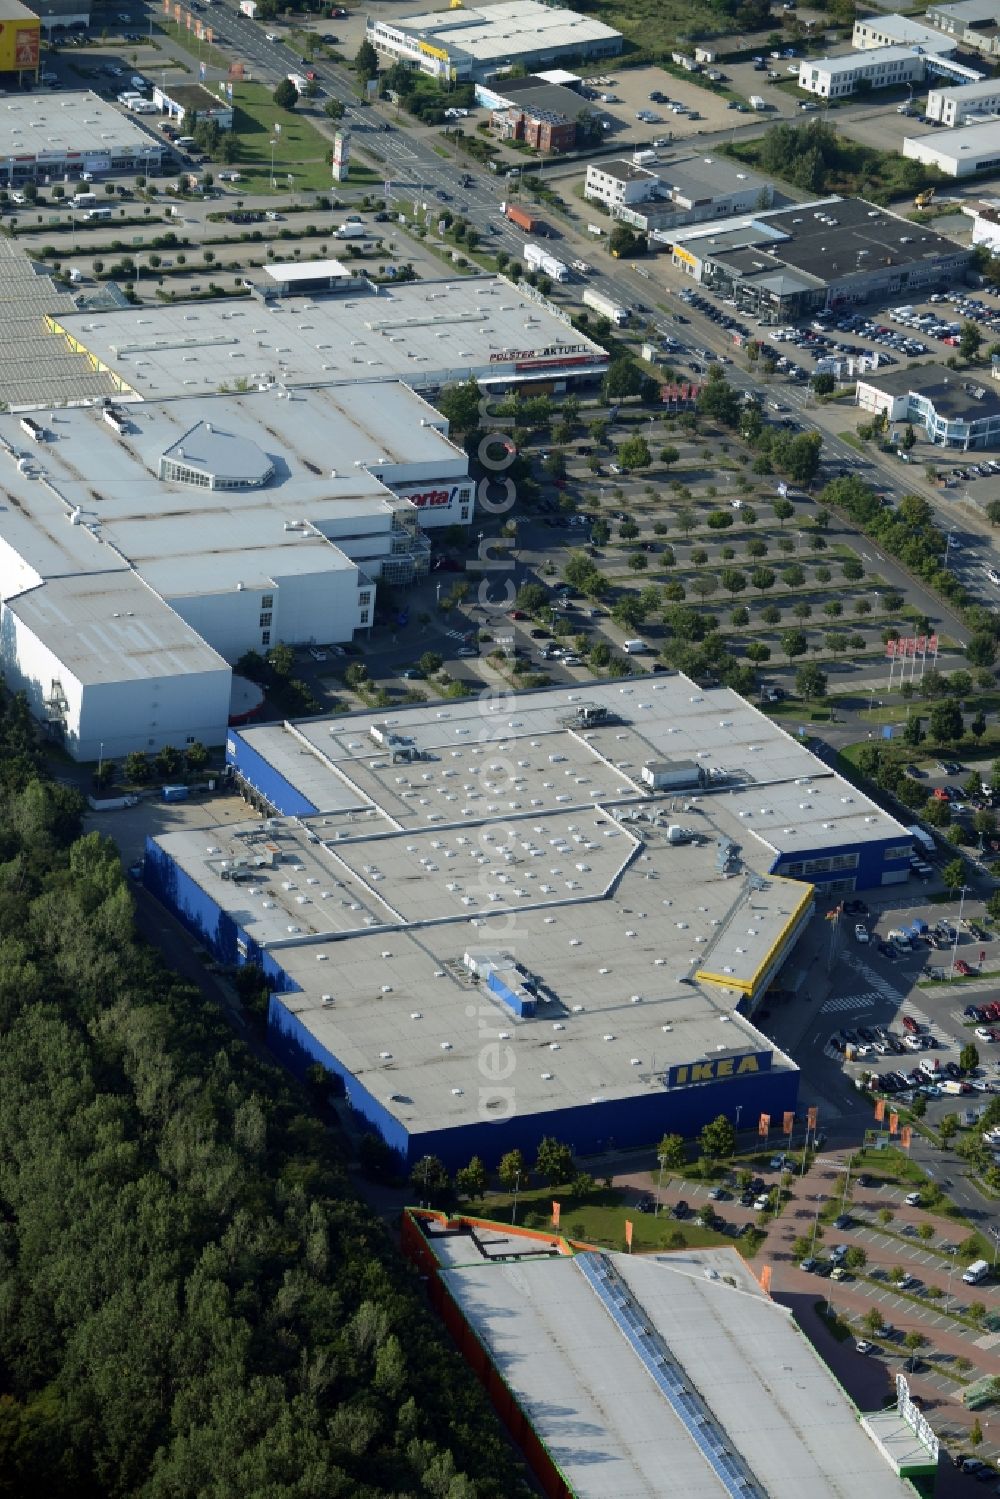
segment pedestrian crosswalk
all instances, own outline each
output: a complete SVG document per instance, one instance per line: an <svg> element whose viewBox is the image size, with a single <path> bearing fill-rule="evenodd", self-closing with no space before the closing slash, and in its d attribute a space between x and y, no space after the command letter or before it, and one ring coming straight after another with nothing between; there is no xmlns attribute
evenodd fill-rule
<svg viewBox="0 0 1000 1499"><path fill-rule="evenodd" d="M885 1000L888 996L876 990L870 990L863 993L832 998L822 1004L821 1012L849 1011L871 1008L877 1003Z"/></svg>

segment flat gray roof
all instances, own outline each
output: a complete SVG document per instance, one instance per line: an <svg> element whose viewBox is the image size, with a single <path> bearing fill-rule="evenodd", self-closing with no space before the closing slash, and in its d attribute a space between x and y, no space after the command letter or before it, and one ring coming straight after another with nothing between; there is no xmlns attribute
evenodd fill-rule
<svg viewBox="0 0 1000 1499"><path fill-rule="evenodd" d="M918 136L908 137L904 140L904 145L912 143L931 150L942 157L953 159L960 164L966 159L975 158L985 153L1000 154L1000 124L995 118L985 122L951 129L941 132L929 131ZM1000 92L1000 80L992 79L988 82ZM965 93L965 89L953 92Z"/></svg>
<svg viewBox="0 0 1000 1499"><path fill-rule="evenodd" d="M283 995L284 1005L408 1128L459 1125L478 1116L471 1079L484 1032L516 1049L519 1108L534 1113L661 1091L670 1065L767 1051L777 1071L793 1066L736 1008L743 993L760 992L810 917L812 886L768 874L778 849L830 848L905 835L902 829L757 710L726 688L702 693L685 677L663 675L575 691L534 692L503 701L432 704L391 713L248 728L240 737L318 810L313 814L167 835L160 846L299 987ZM516 958L524 973L537 975L543 995L534 1016L521 1017L472 978L465 954L506 953L516 918ZM705 770L707 789L671 794L650 792L640 777L647 761L693 762ZM569 721L583 703L605 705L621 720L596 728L575 728ZM406 761L369 732L382 722L419 758ZM731 866L720 863L720 841L735 847ZM689 842L670 841L671 825L690 831ZM481 1025L468 1025L470 1002Z"/></svg>
<svg viewBox="0 0 1000 1499"><path fill-rule="evenodd" d="M70 153L82 157L89 154L148 151L158 157L162 151L162 143L140 125L135 118L91 92L73 92L8 94L0 97L0 158L27 157L43 162L48 154L61 163Z"/></svg>
<svg viewBox="0 0 1000 1499"><path fill-rule="evenodd" d="M592 18L564 8L545 5L536 0L502 0L482 8L469 7L402 17L385 22L403 32L413 34L451 53L467 56L481 63L526 54L543 53L598 41L621 40L621 33Z"/></svg>
<svg viewBox="0 0 1000 1499"><path fill-rule="evenodd" d="M134 574L123 570L87 575L54 578L4 602L14 616L23 621L84 686L161 678L210 671L229 672L228 664L185 621Z"/></svg>
<svg viewBox="0 0 1000 1499"><path fill-rule="evenodd" d="M861 1494L872 1499L912 1499L912 1488L898 1478L862 1428L858 1413L790 1315L760 1292L734 1249L676 1255L582 1254L447 1267L440 1271L443 1283L487 1349L573 1493L581 1499L656 1499L668 1490L701 1496L735 1493L698 1447L692 1416L683 1417L658 1384L593 1283L606 1265L632 1300L632 1311L657 1337L673 1370L715 1421L732 1464L750 1476L748 1492L784 1499L810 1494L832 1499Z"/></svg>
<svg viewBox="0 0 1000 1499"><path fill-rule="evenodd" d="M398 379L422 389L475 376L483 380L528 378L533 361L554 374L564 356L569 374L605 369L607 352L572 328L567 319L500 277L475 277L407 283L376 291L360 278L347 294L290 300L191 303L59 316L59 327L116 373L143 400L229 389L239 381L291 385L363 384Z"/></svg>
<svg viewBox="0 0 1000 1499"><path fill-rule="evenodd" d="M690 156L654 165L653 170L664 185L692 199L701 199L746 191L764 186L769 179L733 161L713 154L709 156Z"/></svg>
<svg viewBox="0 0 1000 1499"><path fill-rule="evenodd" d="M397 382L386 382L375 402L360 389L278 390L117 406L124 430L115 432L98 409L84 407L49 412L38 418L48 434L41 443L28 442L15 415L0 415L0 457L6 490L19 501L5 525L6 538L42 577L120 566L124 558L160 592L170 597L260 581L298 571L343 570L353 566L336 545L362 534L389 532L395 511L409 508L385 484L467 475L467 457L445 436L446 421L418 395ZM271 477L259 488L207 488L158 477L161 456L230 479ZM26 454L30 472L18 468L19 455ZM76 506L81 524L66 524Z"/></svg>

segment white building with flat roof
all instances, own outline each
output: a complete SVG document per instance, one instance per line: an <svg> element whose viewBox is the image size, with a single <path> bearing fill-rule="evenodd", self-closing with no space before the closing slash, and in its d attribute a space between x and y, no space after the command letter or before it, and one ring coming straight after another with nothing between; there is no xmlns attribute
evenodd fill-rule
<svg viewBox="0 0 1000 1499"><path fill-rule="evenodd" d="M624 43L621 33L600 21L565 8L543 4L538 0L502 0L486 7L461 7L391 20L369 17L366 23L367 41L392 62L408 62L428 74L443 79L481 81L516 64L534 71L535 65L565 58L618 56Z"/></svg>
<svg viewBox="0 0 1000 1499"><path fill-rule="evenodd" d="M925 55L909 45L897 44L822 58L802 58L799 65L798 84L800 89L823 98L847 97L855 93L861 84L876 90L924 80L926 66Z"/></svg>
<svg viewBox="0 0 1000 1499"><path fill-rule="evenodd" d="M871 49L897 45L920 46L936 53L954 51L954 44L938 30L911 17L897 14L884 15L876 14L855 21L851 44L854 49Z"/></svg>
<svg viewBox="0 0 1000 1499"><path fill-rule="evenodd" d="M420 397L398 382L384 383L375 402L364 386L258 392L151 403L57 410L38 418L0 416L0 468L8 500L0 557L0 662L9 685L26 690L34 710L59 732L76 759L95 759L100 742L107 756L194 739L218 743L228 720L230 668L249 649L263 653L272 645L348 641L372 625L378 581L405 584L426 571L430 557L425 525L469 521L473 501L467 456L447 438L447 422Z"/></svg>
<svg viewBox="0 0 1000 1499"><path fill-rule="evenodd" d="M960 86L929 90L926 109L927 117L952 128L970 123L983 123L983 118L1000 113L1000 80L993 78Z"/></svg>
<svg viewBox="0 0 1000 1499"><path fill-rule="evenodd" d="M774 187L767 179L724 157L701 155L645 164L604 160L588 165L584 196L603 203L615 217L645 231L672 228L771 207Z"/></svg>
<svg viewBox="0 0 1000 1499"><path fill-rule="evenodd" d="M150 401L181 394L211 393L237 385L368 385L399 379L414 389L428 392L473 377L489 389L503 391L542 380L560 390L573 381L598 379L608 369L607 351L574 329L566 315L543 299L501 277L486 276L408 283L376 288L358 276L346 292L328 296L211 301L62 315L48 320L48 327L100 368L113 371L123 394Z"/></svg>
<svg viewBox="0 0 1000 1499"><path fill-rule="evenodd" d="M904 156L937 168L948 177L962 178L985 172L995 172L1000 166L1000 118L955 129L944 133L931 132L904 138L902 152Z"/></svg>
<svg viewBox="0 0 1000 1499"><path fill-rule="evenodd" d="M28 182L62 182L64 177L79 178L84 172L99 175L133 172L156 174L160 169L164 148L163 142L140 124L134 116L90 92L61 92L40 94L9 93L0 97L0 187L9 188Z"/></svg>

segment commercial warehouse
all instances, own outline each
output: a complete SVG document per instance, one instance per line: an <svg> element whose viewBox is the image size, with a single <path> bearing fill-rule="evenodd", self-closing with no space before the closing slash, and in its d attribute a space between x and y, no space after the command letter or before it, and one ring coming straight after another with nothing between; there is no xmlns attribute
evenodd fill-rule
<svg viewBox="0 0 1000 1499"><path fill-rule="evenodd" d="M405 17L395 22L369 16L366 23L367 40L392 63L407 62L436 78L455 81L484 81L516 64L534 72L537 65L564 59L613 57L621 53L624 40L619 32L597 20L568 9L547 5L537 0L503 0L485 8L465 7Z"/></svg>
<svg viewBox="0 0 1000 1499"><path fill-rule="evenodd" d="M588 165L584 197L604 203L614 217L645 231L666 230L689 224L745 214L772 206L775 191L767 179L722 156L689 156L666 162L638 163L602 160Z"/></svg>
<svg viewBox="0 0 1000 1499"><path fill-rule="evenodd" d="M430 562L426 525L468 522L473 506L467 456L447 439L445 420L405 385L386 381L376 402L354 387L180 399L157 404L67 409L40 418L0 416L0 454L8 503L0 565L0 663L9 686L26 691L30 706L77 760L163 746L224 740L230 705L231 666L248 650L263 652L272 644L348 641L372 625L378 580L401 586L424 574Z"/></svg>
<svg viewBox="0 0 1000 1499"><path fill-rule="evenodd" d="M922 288L951 288L960 283L971 260L971 251L924 226L920 226L862 200L831 198L683 230L673 235L673 263L699 281L734 299L741 308L776 322L793 320L819 310L883 299Z"/></svg>
<svg viewBox="0 0 1000 1499"><path fill-rule="evenodd" d="M145 399L216 391L244 380L253 385L361 385L398 379L425 393L473 377L491 390L503 391L542 381L559 391L571 382L598 380L608 369L607 351L574 329L566 316L528 288L520 290L504 278L485 275L454 280L426 281L376 288L358 276L349 291L317 298L297 296L295 283L287 285L288 297L273 295L264 303L226 300L77 314L50 319L48 327L101 368L113 371L123 391Z"/></svg>
<svg viewBox="0 0 1000 1499"><path fill-rule="evenodd" d="M671 1493L751 1499L862 1495L867 1499L916 1499L915 1482L932 1483L938 1463L939 1441L911 1402L905 1379L899 1377L896 1406L862 1417L785 1307L772 1302L734 1248L692 1249L651 1256L572 1248L560 1235L409 1209L403 1217L403 1248L427 1285L429 1298L525 1455L546 1499L591 1499Z"/></svg>
<svg viewBox="0 0 1000 1499"><path fill-rule="evenodd" d="M89 92L62 92L55 94L19 94L0 97L0 187L13 188L28 182L61 182L65 178L79 178L85 171L94 175L134 172L157 174L161 165L164 146L128 115Z"/></svg>
<svg viewBox="0 0 1000 1499"><path fill-rule="evenodd" d="M294 1069L323 1064L358 1115L409 1162L430 1151L456 1166L476 1152L492 1163L508 1148L534 1149L542 1135L555 1133L582 1152L648 1141L671 1129L688 1135L720 1112L779 1113L796 1105L798 1069L750 1019L810 919L814 884L831 893L906 880L911 842L902 828L729 689L702 692L679 674L592 687L399 709L386 724L366 715L231 731L226 756L237 783L267 818L236 827L182 831L148 842L146 883L224 962L260 962L273 990L269 1018L271 1044Z"/></svg>
<svg viewBox="0 0 1000 1499"><path fill-rule="evenodd" d="M995 172L1000 165L1000 120L993 119L987 122L967 126L943 133L933 132L904 138L902 151L904 156L937 168L948 177L962 178L989 171Z"/></svg>

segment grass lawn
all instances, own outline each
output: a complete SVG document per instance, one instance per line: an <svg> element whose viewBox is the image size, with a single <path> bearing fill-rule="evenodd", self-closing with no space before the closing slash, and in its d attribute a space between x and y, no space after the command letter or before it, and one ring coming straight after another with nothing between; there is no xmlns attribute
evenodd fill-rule
<svg viewBox="0 0 1000 1499"><path fill-rule="evenodd" d="M537 1229L551 1226L551 1205L554 1200L561 1203L560 1231L569 1237L617 1249L625 1248L625 1219L633 1223L633 1249L649 1251L682 1246L698 1247L741 1244L727 1236L701 1227L691 1219L678 1222L665 1215L642 1214L627 1204L619 1189L596 1186L583 1197L574 1197L569 1187L548 1187L532 1188L518 1196L517 1220L520 1225ZM483 1201L463 1205L462 1210L472 1216L480 1216L502 1223L510 1223L513 1199L509 1193L489 1192Z"/></svg>
<svg viewBox="0 0 1000 1499"><path fill-rule="evenodd" d="M234 84L234 130L239 142L239 152L234 164L241 172L241 189L247 193L270 192L271 140L275 141L273 159L275 179L280 189L326 191L336 190L326 157L331 144L307 118L295 112L278 109L272 101L272 90L264 85L244 82ZM374 173L362 168L352 168L351 180L365 182L376 180ZM280 124L280 133L275 133L275 125Z"/></svg>
<svg viewBox="0 0 1000 1499"><path fill-rule="evenodd" d="M154 20L155 28L170 38L199 61L204 61L207 67L219 69L227 74L231 60L228 55L207 42L198 40L193 29L189 30L175 21L161 17Z"/></svg>

